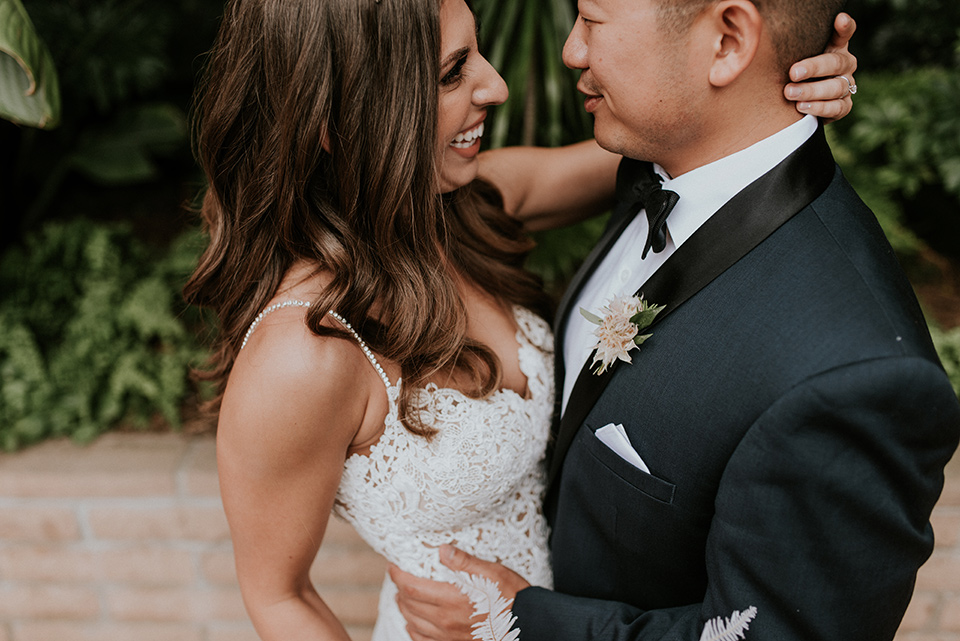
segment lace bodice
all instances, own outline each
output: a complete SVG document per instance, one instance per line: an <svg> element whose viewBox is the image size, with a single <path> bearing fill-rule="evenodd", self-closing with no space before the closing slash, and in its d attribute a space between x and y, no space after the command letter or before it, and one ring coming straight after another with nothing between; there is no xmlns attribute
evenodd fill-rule
<svg viewBox="0 0 960 641"><path fill-rule="evenodd" d="M547 545L547 526L541 510L545 478L544 461L554 397L553 368L553 340L547 323L531 312L515 306L519 365L527 380L528 393L525 399L512 390L500 390L485 399L471 399L458 391L431 384L415 393L415 407L426 424L439 430L430 440L407 431L398 419L400 382L391 383L358 335L357 339L385 383L389 406L383 433L368 455L354 454L346 460L333 512L350 523L371 547L402 569L415 575L461 584L460 579L439 562L437 547L449 542L482 559L499 561L528 579L534 586L553 587ZM393 597L396 589L387 576L381 596L379 617L373 638L378 641L410 639Z"/></svg>
<svg viewBox="0 0 960 641"><path fill-rule="evenodd" d="M542 515L543 461L553 404L552 339L546 323L527 310L515 308L520 368L529 381L526 400L511 390L499 390L487 399L470 399L457 390L429 386L417 393L415 408L427 424L439 429L432 441L408 432L397 419L399 383L387 389L390 405L383 435L368 456L354 455L346 461L334 511L351 523L372 547L406 571L425 577L454 579L438 559L436 548L450 542L480 557L501 562L540 586L552 584L546 550L546 525Z"/></svg>

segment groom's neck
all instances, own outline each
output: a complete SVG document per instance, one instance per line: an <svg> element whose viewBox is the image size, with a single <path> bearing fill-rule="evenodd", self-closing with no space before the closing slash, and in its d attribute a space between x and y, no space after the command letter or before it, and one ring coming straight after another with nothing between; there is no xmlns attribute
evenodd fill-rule
<svg viewBox="0 0 960 641"><path fill-rule="evenodd" d="M766 100L761 100L758 93L751 97L742 93L718 96L709 114L705 114L708 124L704 129L705 135L685 153L669 160L667 164L660 163L673 178L736 153L779 132L800 120L804 116L796 111L795 104L780 96L771 96L769 91Z"/></svg>

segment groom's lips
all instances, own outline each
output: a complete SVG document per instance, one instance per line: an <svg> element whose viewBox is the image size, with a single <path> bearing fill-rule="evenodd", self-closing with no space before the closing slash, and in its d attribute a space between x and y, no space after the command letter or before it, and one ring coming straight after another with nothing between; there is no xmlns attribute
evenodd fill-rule
<svg viewBox="0 0 960 641"><path fill-rule="evenodd" d="M587 90L582 86L578 85L577 90L586 96L584 103L585 110L589 113L595 111L603 97L602 95L593 93Z"/></svg>

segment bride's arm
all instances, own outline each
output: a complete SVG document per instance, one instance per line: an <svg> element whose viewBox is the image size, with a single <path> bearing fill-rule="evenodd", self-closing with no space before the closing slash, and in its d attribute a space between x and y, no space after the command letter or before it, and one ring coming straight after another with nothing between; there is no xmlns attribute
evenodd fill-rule
<svg viewBox="0 0 960 641"><path fill-rule="evenodd" d="M557 228L575 223L608 210L613 201L616 171L620 157L604 150L593 140L559 148L512 147L484 152L480 155L479 176L495 185L503 195L506 211L523 222L529 231ZM853 19L844 12L836 17L833 36L825 53L796 63L790 70L791 82L784 89L785 98L797 102L798 110L830 121L845 117L853 109L847 82L838 76L846 76L852 84L857 62L847 47L856 27Z"/></svg>
<svg viewBox="0 0 960 641"><path fill-rule="evenodd" d="M245 605L260 638L266 641L326 640L349 641L346 631L312 586L308 575L325 531L349 446L363 418L366 401L360 381L366 380L359 368L369 366L357 349L345 340L314 337L294 310L272 314L269 325L265 320L241 354L231 374L221 410L217 438L217 459L223 503L230 527L238 577Z"/></svg>
<svg viewBox="0 0 960 641"><path fill-rule="evenodd" d="M613 204L616 169L622 157L604 150L593 139L582 143L556 148L513 147L483 152L480 156L480 177L494 184L502 193L506 211L520 220L530 232L566 226L607 211Z"/></svg>

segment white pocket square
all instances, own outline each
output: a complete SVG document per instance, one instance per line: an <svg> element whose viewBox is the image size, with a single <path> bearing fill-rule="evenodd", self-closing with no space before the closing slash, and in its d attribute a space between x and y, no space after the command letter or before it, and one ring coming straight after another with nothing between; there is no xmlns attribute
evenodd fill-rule
<svg viewBox="0 0 960 641"><path fill-rule="evenodd" d="M598 439L620 457L635 467L649 474L650 470L640 456L632 446L622 425L611 423L595 431L595 434Z"/></svg>

